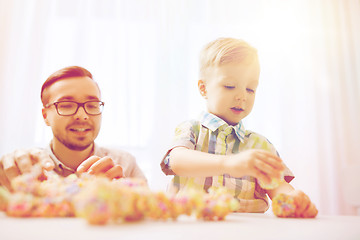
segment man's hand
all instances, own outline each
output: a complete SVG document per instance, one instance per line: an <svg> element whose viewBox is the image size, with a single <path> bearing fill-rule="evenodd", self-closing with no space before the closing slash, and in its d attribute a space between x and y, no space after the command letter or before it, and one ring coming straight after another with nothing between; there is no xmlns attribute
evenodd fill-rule
<svg viewBox="0 0 360 240"><path fill-rule="evenodd" d="M115 164L111 158L107 156L101 158L97 156L91 156L80 164L77 169L77 173L82 173L86 172L90 174L99 175L104 175L110 179L117 179L126 176L124 176L122 167L119 165Z"/></svg>
<svg viewBox="0 0 360 240"><path fill-rule="evenodd" d="M230 157L224 162L225 168L226 173L234 177L240 177L248 175L248 176L252 176L263 182L267 184L271 183L271 178L281 178L281 173L285 168L283 164L281 159L277 156L267 151L258 149L251 149L243 152L228 156Z"/></svg>
<svg viewBox="0 0 360 240"><path fill-rule="evenodd" d="M5 155L0 158L0 184L11 190L11 181L16 177L25 173L29 173L33 171L35 165L40 165L42 169L49 171L54 169L54 163L46 152L47 151L37 148L31 148L29 149L20 149L13 152ZM41 170L40 176L43 172Z"/></svg>

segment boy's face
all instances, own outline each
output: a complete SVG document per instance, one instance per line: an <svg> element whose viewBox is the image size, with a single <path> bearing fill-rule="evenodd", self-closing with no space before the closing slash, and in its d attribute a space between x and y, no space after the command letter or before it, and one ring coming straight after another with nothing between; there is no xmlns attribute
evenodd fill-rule
<svg viewBox="0 0 360 240"><path fill-rule="evenodd" d="M58 114L54 105L47 108L43 108L43 116L46 124L52 128L55 144L61 144L72 150L78 150L80 151L85 149L92 145L99 132L101 124L102 115L89 115L84 111L83 107L79 107L76 113L71 116L61 116ZM95 82L91 79L87 77L72 77L60 80L54 83L44 91L44 96L47 97L49 103L65 101L74 101L79 103L83 103L87 101L100 101L100 92Z"/></svg>
<svg viewBox="0 0 360 240"><path fill-rule="evenodd" d="M201 95L207 100L207 108L209 112L219 117L231 125L236 125L250 113L254 104L256 89L259 81L260 69L258 61L254 61L253 63L230 63L209 69L205 80L199 80L198 85Z"/></svg>

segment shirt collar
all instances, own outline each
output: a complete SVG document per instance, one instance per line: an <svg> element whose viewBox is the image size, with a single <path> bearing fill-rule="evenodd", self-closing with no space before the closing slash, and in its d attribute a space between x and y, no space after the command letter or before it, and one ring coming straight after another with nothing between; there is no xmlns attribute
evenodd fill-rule
<svg viewBox="0 0 360 240"><path fill-rule="evenodd" d="M211 130L211 131L215 131L221 127L222 129L225 128L229 127L233 128L236 135L240 141L244 141L243 140L245 136L245 128L241 120L237 125L233 126L232 126L228 124L222 119L213 114L206 112L202 112L199 119L200 119L201 124Z"/></svg>
<svg viewBox="0 0 360 240"><path fill-rule="evenodd" d="M77 171L67 166L58 159L53 152L51 146L51 140L50 143L47 145L46 150L51 158L55 164L55 169L60 172L61 172L62 175L67 175L70 173L74 173ZM98 152L98 148L96 144L94 142L93 150L93 154L96 152Z"/></svg>
<svg viewBox="0 0 360 240"><path fill-rule="evenodd" d="M75 170L71 168L68 167L64 164L56 157L51 148L51 140L47 147L46 146L46 151L47 151L50 157L53 161L55 165L55 169L54 170L60 174L60 175L65 176L72 173L75 173Z"/></svg>

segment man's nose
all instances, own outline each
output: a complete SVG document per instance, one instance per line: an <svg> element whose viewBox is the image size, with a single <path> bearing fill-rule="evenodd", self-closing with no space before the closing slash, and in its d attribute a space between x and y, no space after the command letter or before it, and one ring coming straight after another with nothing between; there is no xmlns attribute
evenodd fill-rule
<svg viewBox="0 0 360 240"><path fill-rule="evenodd" d="M84 108L84 106L80 106L74 116L76 120L87 120L89 117Z"/></svg>

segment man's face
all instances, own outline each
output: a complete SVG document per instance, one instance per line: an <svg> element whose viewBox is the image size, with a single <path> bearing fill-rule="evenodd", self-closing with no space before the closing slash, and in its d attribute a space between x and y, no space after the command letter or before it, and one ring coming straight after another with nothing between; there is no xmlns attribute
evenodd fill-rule
<svg viewBox="0 0 360 240"><path fill-rule="evenodd" d="M43 108L43 116L46 124L51 127L54 137L54 144L61 144L72 150L76 150L80 151L85 149L92 145L99 132L101 124L101 115L89 115L85 112L83 107L79 107L77 113L71 116L59 116L54 105L47 108ZM100 101L100 92L95 82L88 77L69 77L71 78L66 78L54 83L44 91L44 98L47 98L47 103L66 101L74 101L80 103L93 100Z"/></svg>
<svg viewBox="0 0 360 240"><path fill-rule="evenodd" d="M260 69L258 62L254 61L253 63L230 63L219 66L209 70L205 80L199 80L198 86L201 94L207 101L207 108L209 112L219 117L231 125L235 125L237 124L250 113L254 104L256 88L257 88L259 79Z"/></svg>

